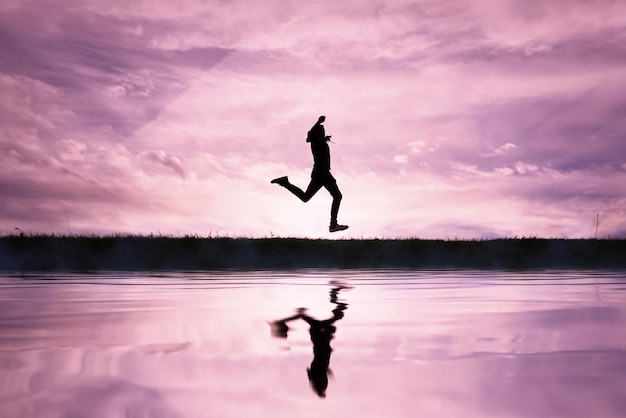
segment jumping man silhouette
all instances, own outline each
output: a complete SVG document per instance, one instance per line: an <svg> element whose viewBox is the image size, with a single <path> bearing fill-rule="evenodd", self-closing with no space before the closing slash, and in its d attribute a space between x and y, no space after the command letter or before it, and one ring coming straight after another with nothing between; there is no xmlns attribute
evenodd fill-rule
<svg viewBox="0 0 626 418"><path fill-rule="evenodd" d="M325 120L325 116L320 116L318 120L308 133L306 142L310 142L314 160L314 164L309 185L305 191L290 183L287 176L277 178L272 180L271 183L280 185L288 190L304 202L308 202L323 186L329 191L333 199L331 207L331 217L329 231L333 232L345 230L349 226L338 224L337 217L342 195L338 187L335 179L330 172L330 152L328 143L332 136L326 136L323 124Z"/></svg>

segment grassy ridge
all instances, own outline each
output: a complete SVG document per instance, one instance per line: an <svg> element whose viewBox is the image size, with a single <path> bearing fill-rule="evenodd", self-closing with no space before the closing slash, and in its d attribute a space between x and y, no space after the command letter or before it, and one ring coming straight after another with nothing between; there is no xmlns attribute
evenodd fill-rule
<svg viewBox="0 0 626 418"><path fill-rule="evenodd" d="M626 239L542 239L536 238L477 240L472 241L403 239L380 240L376 239L337 240L287 238L225 238L126 236L100 237L78 236L50 236L46 235L0 237L0 271L148 270L276 269L321 267L328 268L420 268L424 267L461 268L626 268Z"/></svg>

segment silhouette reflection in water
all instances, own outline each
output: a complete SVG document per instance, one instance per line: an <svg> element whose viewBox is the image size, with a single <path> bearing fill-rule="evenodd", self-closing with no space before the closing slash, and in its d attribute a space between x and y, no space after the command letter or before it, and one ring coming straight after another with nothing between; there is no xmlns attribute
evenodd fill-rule
<svg viewBox="0 0 626 418"><path fill-rule="evenodd" d="M338 302L338 293L343 289L348 289L350 288L335 282L330 283L335 286L330 290L330 302L336 305L332 312L332 317L324 320L319 320L312 317L306 313L307 308L299 308L293 316L271 322L270 324L272 336L278 338L287 338L289 328L287 323L294 320L301 319L309 324L309 331L313 347L314 357L309 368L307 370L308 378L312 388L320 397L325 398L328 384L328 376L333 376L332 371L329 366L332 349L330 343L336 331L334 323L344 317L344 312L347 308L347 303Z"/></svg>

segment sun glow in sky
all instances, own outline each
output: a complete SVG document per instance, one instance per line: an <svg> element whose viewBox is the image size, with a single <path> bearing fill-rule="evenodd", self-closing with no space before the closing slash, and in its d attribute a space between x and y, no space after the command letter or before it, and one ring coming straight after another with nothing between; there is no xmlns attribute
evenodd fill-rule
<svg viewBox="0 0 626 418"><path fill-rule="evenodd" d="M58 233L144 233L249 236L483 238L507 236L594 237L626 237L626 3L611 0L542 2L521 0L358 1L56 0L3 0L0 11L0 230ZM286 174L300 188L307 185L313 160L305 135L320 115L327 115L326 130L331 136L332 171L344 196L338 219L351 229L331 236L327 231L331 198L323 189L306 205L269 180Z"/></svg>

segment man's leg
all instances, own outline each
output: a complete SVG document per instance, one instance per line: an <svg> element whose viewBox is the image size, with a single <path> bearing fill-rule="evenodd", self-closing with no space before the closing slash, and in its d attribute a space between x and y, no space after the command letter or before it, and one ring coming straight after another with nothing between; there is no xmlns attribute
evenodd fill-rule
<svg viewBox="0 0 626 418"><path fill-rule="evenodd" d="M337 185L336 181L331 181L333 182L328 182L325 186L330 193L333 199L331 206L331 224L337 224L337 219L339 207L342 199L342 195Z"/></svg>
<svg viewBox="0 0 626 418"><path fill-rule="evenodd" d="M284 187L304 202L307 202L319 191L323 184L315 179L316 178L312 178L308 186L306 191L303 191L298 187L288 182L289 181L279 184Z"/></svg>
<svg viewBox="0 0 626 418"><path fill-rule="evenodd" d="M333 199L331 207L331 213L330 232L333 232L347 229L347 226L342 225L338 225L337 220L338 212L340 204L342 199L342 195L333 176L329 173L327 181L324 183L324 187L328 190L331 195Z"/></svg>

